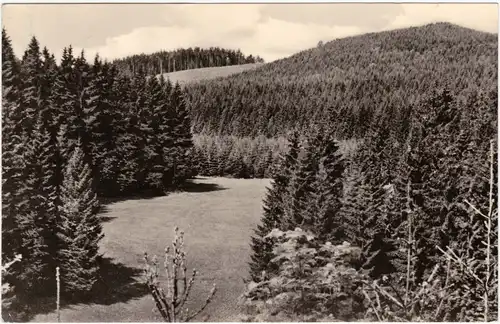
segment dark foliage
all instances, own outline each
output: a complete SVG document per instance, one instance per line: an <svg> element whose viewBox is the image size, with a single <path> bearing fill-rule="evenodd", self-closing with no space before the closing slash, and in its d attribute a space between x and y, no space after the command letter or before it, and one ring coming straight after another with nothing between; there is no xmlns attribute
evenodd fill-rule
<svg viewBox="0 0 500 324"><path fill-rule="evenodd" d="M481 88L487 92L496 88L497 72L497 36L468 29L445 23L437 23L424 26L370 34L345 38L326 43L321 47L310 49L265 65L257 69L222 79L210 80L186 86L187 98L195 133L247 136L269 136L284 135L290 129L297 127L307 129L310 123L323 121L332 125L339 138L363 137L367 134L373 122L389 107L395 107L391 117L391 124L395 129L404 116L405 108L423 98L430 89L447 85L454 92L463 97L475 89Z"/></svg>
<svg viewBox="0 0 500 324"><path fill-rule="evenodd" d="M277 273L270 263L273 242L262 240L271 225L284 231L312 223L308 230L326 240L351 242L361 248L361 258L355 267L373 279L384 281L389 277L397 292L407 289L417 292L428 278L446 285L445 301L433 318L448 321L481 320L485 317L484 299L488 297L488 319L496 318L496 294L483 281L496 282L497 256L485 260L485 236L491 235L491 242L497 237L484 229L484 218L472 216L468 201L475 206L496 205L496 198L489 202L489 170L484 157L488 156L490 141L497 138L497 107L496 40L491 35L472 31L447 24L435 24L422 27L356 37L332 42L324 48L311 50L269 65L262 69L215 82L195 86L191 89L204 89L215 102L219 87L227 93L238 92L238 100L257 96L242 92L266 84L264 93L271 88L263 102L284 102L278 96L287 92L273 89L282 76L288 78L290 89L301 82L308 85L307 92L322 88L305 81L313 69L313 55L330 48L344 45L330 61L340 60L345 50L354 59L351 70L361 69L354 74L344 73L341 77L370 86L364 90L347 87L341 102L352 105L352 109L342 110L328 109L330 120L336 122L331 130L339 137L362 137L362 143L355 154L345 159L347 172L339 184L340 168L335 177L323 182L326 175L317 165L319 151L328 147L320 141L314 129L308 126L310 118L317 125L315 108L322 109L321 99L311 108L311 98L323 98L321 93L291 91L289 98L296 92L308 101L307 105L288 104L281 110L290 113L290 107L305 107L300 112L280 115L278 125L283 128L269 132L278 134L297 122L297 115L307 120L299 129L305 141L300 154L291 159L293 167L283 182L287 189L277 192L276 179L272 189L264 201L264 205L283 206L284 210L266 208L258 235L251 240L254 252L250 270L254 281L265 281ZM253 101L245 101L242 106L228 104L233 110L234 122L244 126L245 113L252 113ZM327 200L332 204L334 226L326 226L322 219L326 213L319 207L325 193L338 193ZM451 247L465 264L451 271L441 251ZM210 133L250 134L240 128L231 128L231 122L220 128L210 128L208 123L198 130ZM385 70L377 73L377 65L364 67L363 62L368 57L376 64L382 64ZM366 44L380 46L378 56L363 49ZM305 57L311 58L295 69L284 67ZM483 282L468 275L471 271L482 274ZM325 84L336 82L334 77L322 79L321 74L318 78ZM296 70L307 77L292 82ZM325 91L330 96L340 93L341 88ZM427 79L432 85L428 91L420 81ZM434 312L439 305L423 303ZM246 107L242 116L233 107ZM497 185L492 188L491 197L497 197ZM396 73L400 64L406 72ZM475 42L481 53L471 48ZM335 67L341 68L343 62L338 61ZM497 170L496 156L492 170ZM429 311L412 309L414 313ZM266 72L274 77L265 79ZM281 165L279 170L290 170ZM467 301L457 296L467 296ZM325 129L318 134L329 133Z"/></svg>
<svg viewBox="0 0 500 324"><path fill-rule="evenodd" d="M208 176L221 176L239 178L271 178L273 164L277 162L279 154L285 149L284 138L266 138L262 136L255 138L227 136L216 136L196 135L194 138L194 150L193 167L199 175Z"/></svg>
<svg viewBox="0 0 500 324"><path fill-rule="evenodd" d="M2 31L2 166L2 255L6 263L18 254L22 254L22 260L14 264L4 276L14 300L11 312L25 313L35 299L53 295L55 291L55 267L60 266L64 296L89 293L93 290L100 274L98 243L103 236L98 215L99 198L122 196L152 191L157 195L180 187L195 174L192 163L193 144L190 118L179 86L138 73L132 78L119 75L116 67L96 57L92 65L87 63L84 52L75 58L71 47L65 48L59 67L47 49L41 50L37 39L33 37L22 59L15 58L7 32Z"/></svg>
<svg viewBox="0 0 500 324"><path fill-rule="evenodd" d="M172 51L162 51L150 54L144 54L134 55L120 59L114 60L113 63L123 74L132 75L141 70L149 75L153 75L191 69L236 65L251 63L262 63L263 59L258 56L255 57L251 55L246 56L239 50L233 50L214 47L203 49L197 47L193 48L179 49Z"/></svg>

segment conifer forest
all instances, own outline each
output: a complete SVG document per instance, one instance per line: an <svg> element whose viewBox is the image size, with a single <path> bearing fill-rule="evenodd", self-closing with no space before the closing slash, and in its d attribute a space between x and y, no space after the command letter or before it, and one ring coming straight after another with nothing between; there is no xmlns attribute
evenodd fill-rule
<svg viewBox="0 0 500 324"><path fill-rule="evenodd" d="M242 322L355 321L498 321L498 244L497 183L498 35L446 23L431 24L335 39L266 64L258 54L217 47L195 47L133 55L113 60L76 51L70 45L53 54L34 35L20 58L15 55L8 29L2 29L2 319L7 322L236 321ZM243 65L258 62L258 67L227 76L180 84L169 79L172 72Z"/></svg>

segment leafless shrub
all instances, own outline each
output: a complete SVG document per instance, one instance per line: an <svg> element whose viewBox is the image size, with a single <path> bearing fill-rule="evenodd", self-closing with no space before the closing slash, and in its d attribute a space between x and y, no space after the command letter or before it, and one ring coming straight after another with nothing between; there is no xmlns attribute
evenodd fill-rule
<svg viewBox="0 0 500 324"><path fill-rule="evenodd" d="M186 254L184 250L184 235L176 226L175 231L175 237L172 243L172 250L169 246L165 249L164 262L164 266L166 277L165 281L166 289L163 289L160 284L159 264L155 255L151 261L145 252L146 267L145 272L148 287L155 302L157 308L163 319L167 322L187 322L195 317L203 311L212 300L216 290L215 283L202 306L196 311L190 312L188 308L184 308L189 296L196 277L198 273L194 268L191 276L188 280L186 260Z"/></svg>

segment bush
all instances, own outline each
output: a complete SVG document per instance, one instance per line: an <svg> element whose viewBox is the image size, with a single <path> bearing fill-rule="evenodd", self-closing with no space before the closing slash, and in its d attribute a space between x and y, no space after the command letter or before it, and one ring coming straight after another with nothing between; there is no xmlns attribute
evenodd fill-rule
<svg viewBox="0 0 500 324"><path fill-rule="evenodd" d="M258 283L252 281L248 284L244 299L244 304L248 316L243 320L248 321L312 321L337 319L342 320L353 320L361 318L365 310L362 290L363 276L355 270L354 265L360 258L360 249L352 246L345 242L340 245L333 245L329 242L322 243L314 236L298 228L293 231L284 232L275 229L266 236L266 240L273 240L275 257L271 261L279 269L277 274L270 275L263 273L263 280Z"/></svg>

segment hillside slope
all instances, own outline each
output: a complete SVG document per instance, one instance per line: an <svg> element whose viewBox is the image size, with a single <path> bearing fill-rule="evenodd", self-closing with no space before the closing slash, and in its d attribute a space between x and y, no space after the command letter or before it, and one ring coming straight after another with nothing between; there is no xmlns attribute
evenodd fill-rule
<svg viewBox="0 0 500 324"><path fill-rule="evenodd" d="M361 35L332 41L321 46L298 53L290 57L267 64L258 69L245 72L219 80L208 81L188 86L187 100L191 108L195 131L200 133L254 136L261 134L271 136L284 133L294 126L304 126L314 121L322 121L334 124L342 137L364 136L373 122L382 116L390 115L396 123L409 105L418 101L434 89L446 87L455 93L461 93L461 97L480 88L487 92L496 91L497 83L497 35L481 32L447 23L436 23L423 26Z"/></svg>
<svg viewBox="0 0 500 324"><path fill-rule="evenodd" d="M193 69L167 73L162 74L166 80L169 80L173 83L179 82L181 85L184 84L206 80L217 79L215 78L225 77L240 73L244 71L252 70L263 65L263 63L252 63L248 64L237 65L217 67L212 67Z"/></svg>

